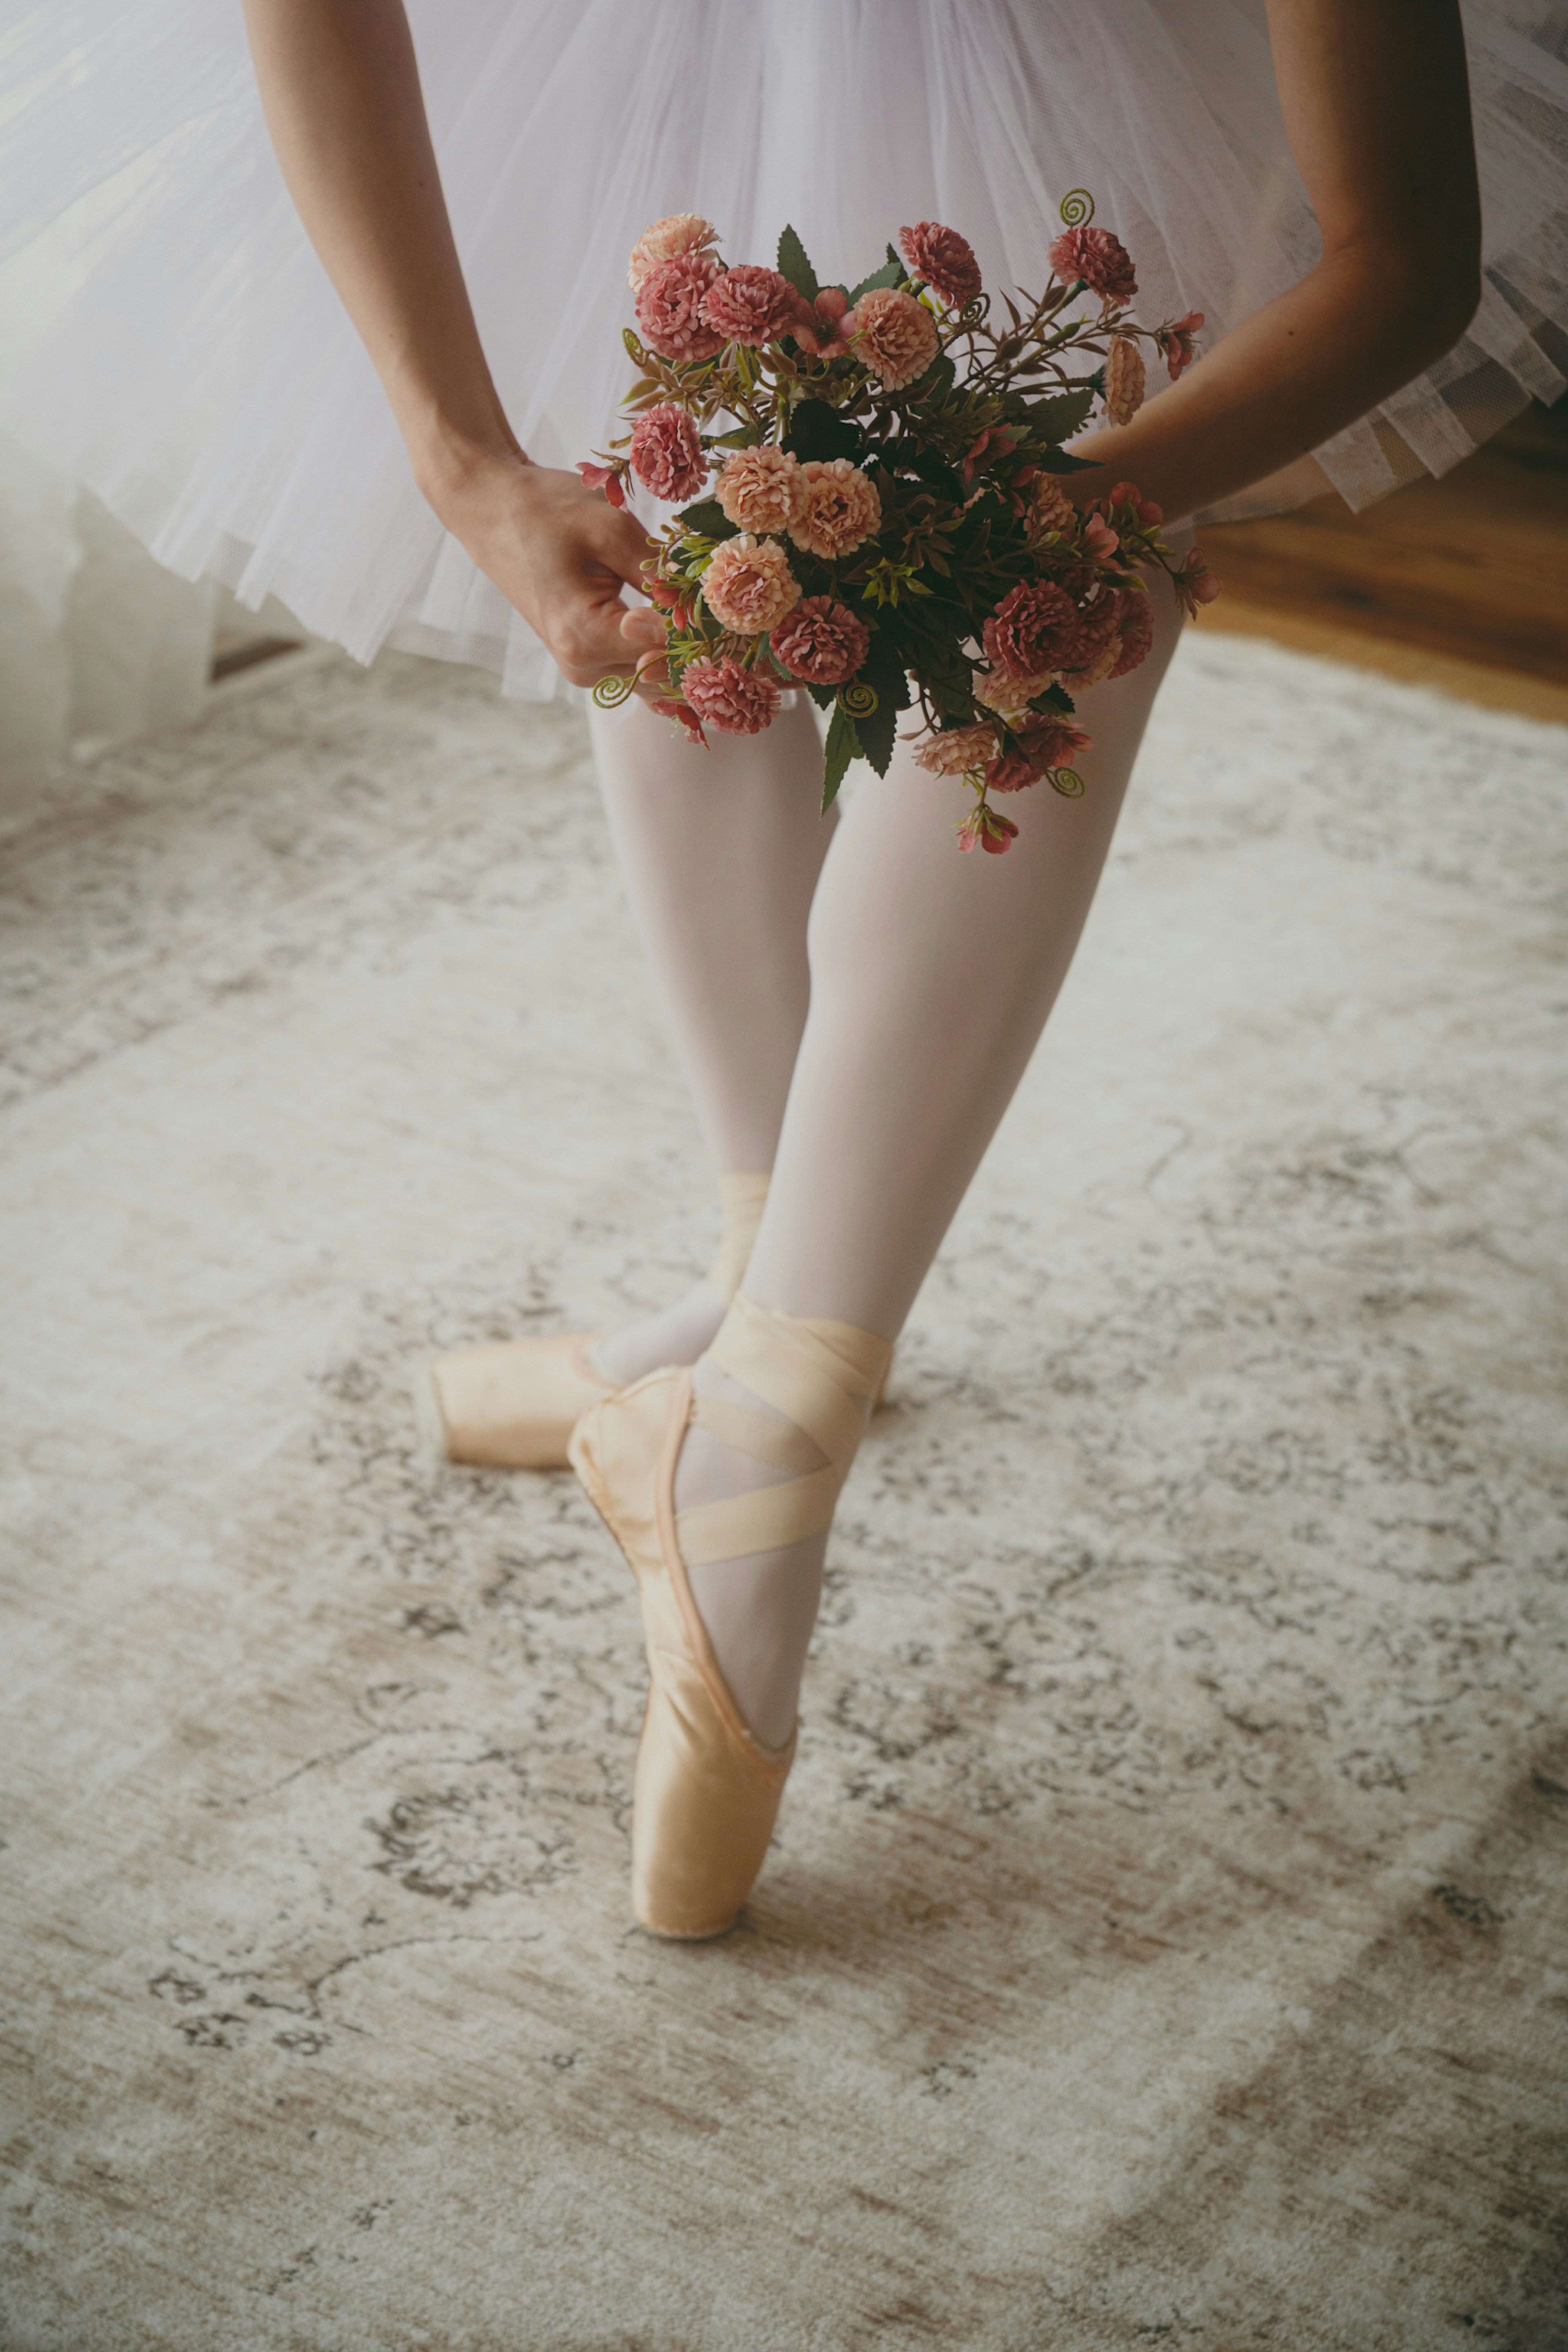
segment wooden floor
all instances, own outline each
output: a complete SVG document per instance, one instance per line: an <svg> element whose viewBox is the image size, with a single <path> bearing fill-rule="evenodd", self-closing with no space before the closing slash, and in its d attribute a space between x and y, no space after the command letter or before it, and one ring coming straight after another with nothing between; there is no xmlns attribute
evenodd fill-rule
<svg viewBox="0 0 1568 2352"><path fill-rule="evenodd" d="M1568 723L1568 410L1533 408L1446 478L1412 484L1357 516L1332 494L1289 515L1203 530L1201 541L1225 583L1225 594L1203 614L1205 628L1257 635L1431 686L1484 704Z"/></svg>

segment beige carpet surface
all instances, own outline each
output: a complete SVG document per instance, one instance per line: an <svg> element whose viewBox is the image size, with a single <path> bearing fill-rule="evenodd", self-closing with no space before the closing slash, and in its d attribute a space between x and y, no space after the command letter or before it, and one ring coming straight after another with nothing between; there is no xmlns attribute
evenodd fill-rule
<svg viewBox="0 0 1568 2352"><path fill-rule="evenodd" d="M672 1297L713 1244L695 1144L610 867L579 721L418 662L325 667L92 773L6 848L0 927L3 1323L5 2330L8 2352L896 2352L939 2345L1003 2352L1560 2352L1568 2342L1568 1780L1562 1110L1566 735L1233 639L1188 640L1160 704L1116 856L1059 1013L921 1302L842 1509L781 1836L741 1929L715 1947L661 1948L627 1924L627 1797L644 1679L630 1580L572 1481L424 1472L406 1393L409 1359L461 1339L595 1323Z"/></svg>

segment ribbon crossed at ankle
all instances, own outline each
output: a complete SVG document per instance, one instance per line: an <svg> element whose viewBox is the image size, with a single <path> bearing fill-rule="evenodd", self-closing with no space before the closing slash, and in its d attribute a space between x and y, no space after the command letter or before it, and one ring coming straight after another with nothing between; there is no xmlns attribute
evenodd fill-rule
<svg viewBox="0 0 1568 2352"><path fill-rule="evenodd" d="M826 1529L867 1424L866 1406L876 1393L891 1359L891 1343L844 1323L784 1316L737 1296L709 1354L718 1367L785 1417L783 1422L747 1406L698 1396L691 1417L736 1451L793 1475L789 1480L732 1498L695 1507L678 1515L677 1532L682 1557L689 1567L786 1547Z"/></svg>

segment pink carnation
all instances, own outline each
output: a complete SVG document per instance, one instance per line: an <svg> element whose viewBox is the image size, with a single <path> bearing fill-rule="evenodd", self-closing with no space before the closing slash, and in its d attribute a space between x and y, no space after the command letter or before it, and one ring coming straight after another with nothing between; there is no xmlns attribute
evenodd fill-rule
<svg viewBox="0 0 1568 2352"><path fill-rule="evenodd" d="M668 216L650 226L637 239L629 259L627 282L634 291L638 291L655 267L687 252L700 252L718 242L718 231L704 217L689 212Z"/></svg>
<svg viewBox="0 0 1568 2352"><path fill-rule="evenodd" d="M1143 403L1146 377L1144 361L1135 343L1121 336L1111 338L1105 368L1104 400L1110 422L1120 426L1130 423Z"/></svg>
<svg viewBox="0 0 1568 2352"><path fill-rule="evenodd" d="M647 411L637 421L630 438L629 463L640 480L662 501L677 501L695 497L706 485L709 468L694 422L676 403L664 403Z"/></svg>
<svg viewBox="0 0 1568 2352"><path fill-rule="evenodd" d="M1081 279L1092 291L1108 299L1121 302L1130 299L1137 291L1133 265L1123 246L1110 231L1089 226L1071 228L1050 244L1047 254L1053 270L1065 283Z"/></svg>
<svg viewBox="0 0 1568 2352"><path fill-rule="evenodd" d="M849 680L860 668L869 649L869 629L849 608L826 595L805 598L772 634L770 643L776 659L794 676L815 685L836 686Z"/></svg>
<svg viewBox="0 0 1568 2352"><path fill-rule="evenodd" d="M849 552L878 532L881 520L880 498L868 478L845 457L832 460L808 460L800 467L805 485L798 510L789 524L790 536L797 546L830 562Z"/></svg>
<svg viewBox="0 0 1568 2352"><path fill-rule="evenodd" d="M791 572L785 553L776 541L743 533L719 544L702 578L702 598L721 626L741 635L762 635L773 629L800 600L800 587Z"/></svg>
<svg viewBox="0 0 1568 2352"><path fill-rule="evenodd" d="M853 311L846 313L844 326L864 364L889 392L900 389L921 375L939 353L939 338L935 321L926 309L902 289L881 287L863 295Z"/></svg>
<svg viewBox="0 0 1568 2352"><path fill-rule="evenodd" d="M1080 614L1077 641L1062 659L1060 673L1063 683L1074 690L1084 690L1110 677L1121 654L1120 625L1123 591L1106 590Z"/></svg>
<svg viewBox="0 0 1568 2352"><path fill-rule="evenodd" d="M1123 608L1119 619L1120 652L1109 675L1112 679L1126 674L1144 661L1152 648L1153 635L1153 617L1148 595L1131 593L1123 596Z"/></svg>
<svg viewBox="0 0 1568 2352"><path fill-rule="evenodd" d="M933 222L921 222L900 230L900 246L914 277L928 284L944 304L959 310L982 291L982 275L972 247L959 233Z"/></svg>
<svg viewBox="0 0 1568 2352"><path fill-rule="evenodd" d="M1071 764L1074 756L1091 745L1092 738L1084 730L1061 719L1049 719L1032 722L1017 731L1016 749L995 759L984 770L986 789L1012 793L1032 784L1050 770Z"/></svg>
<svg viewBox="0 0 1568 2352"><path fill-rule="evenodd" d="M806 489L805 476L796 457L774 445L766 443L757 447L734 451L725 459L717 485L720 502L727 518L742 530L762 533L783 533L803 510Z"/></svg>
<svg viewBox="0 0 1568 2352"><path fill-rule="evenodd" d="M771 725L780 705L780 688L766 672L745 670L733 657L726 656L690 663L682 673L681 685L686 699L700 719L723 733L752 735Z"/></svg>
<svg viewBox="0 0 1568 2352"><path fill-rule="evenodd" d="M704 298L721 270L721 264L710 253L684 252L656 265L645 278L637 297L636 314L645 341L659 356L679 364L712 358L723 346L723 339L704 323L701 313Z"/></svg>
<svg viewBox="0 0 1568 2352"><path fill-rule="evenodd" d="M940 775L958 775L981 772L995 757L997 750L996 737L991 727L982 724L938 731L926 739L914 752L915 763L929 772Z"/></svg>
<svg viewBox="0 0 1568 2352"><path fill-rule="evenodd" d="M1017 680L1052 670L1075 652L1080 616L1066 591L1049 581L1015 586L983 626L983 643L992 667Z"/></svg>
<svg viewBox="0 0 1568 2352"><path fill-rule="evenodd" d="M717 277L702 300L702 320L727 342L757 348L779 341L795 326L802 298L777 270L742 264Z"/></svg>

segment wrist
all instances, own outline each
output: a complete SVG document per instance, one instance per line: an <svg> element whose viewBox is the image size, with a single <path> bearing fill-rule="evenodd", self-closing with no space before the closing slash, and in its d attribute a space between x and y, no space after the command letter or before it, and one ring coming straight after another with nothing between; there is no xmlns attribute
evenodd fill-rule
<svg viewBox="0 0 1568 2352"><path fill-rule="evenodd" d="M439 517L461 509L476 499L490 495L502 478L510 478L531 464L502 420L478 431L458 428L446 419L426 419L418 429L404 431L415 480L424 497Z"/></svg>

